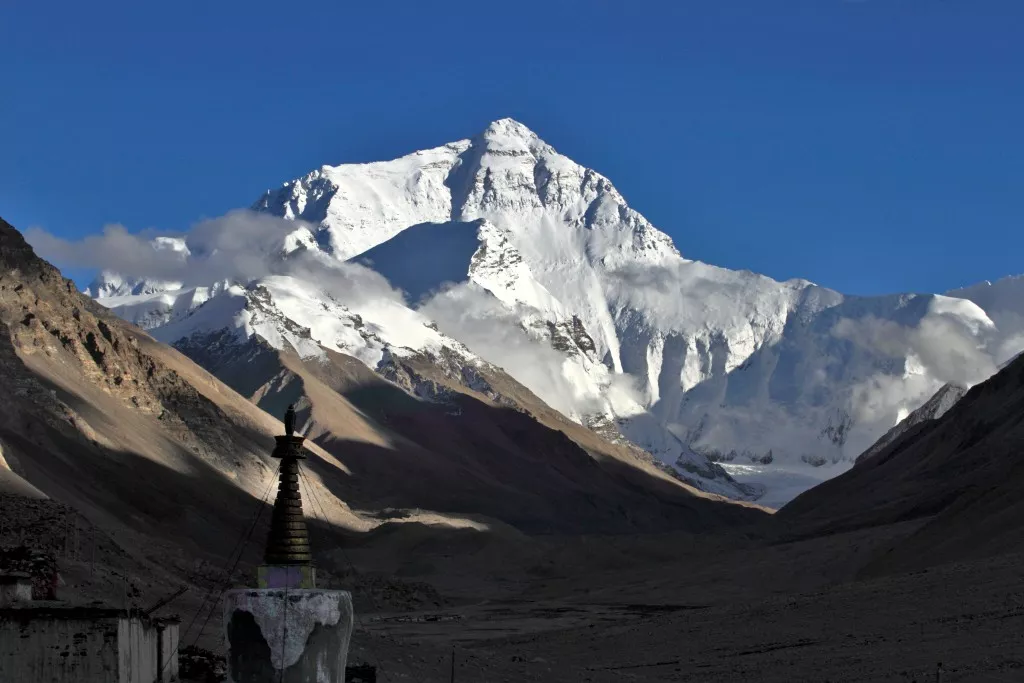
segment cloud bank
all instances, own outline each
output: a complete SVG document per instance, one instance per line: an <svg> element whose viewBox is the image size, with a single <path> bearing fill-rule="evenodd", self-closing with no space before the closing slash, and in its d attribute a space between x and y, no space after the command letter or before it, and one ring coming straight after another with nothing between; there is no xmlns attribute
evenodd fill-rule
<svg viewBox="0 0 1024 683"><path fill-rule="evenodd" d="M318 250L300 248L314 243L313 232L307 224L240 209L218 218L200 222L187 231L169 235L148 230L134 233L119 225L106 226L102 233L68 241L37 228L26 231L26 238L41 256L61 267L88 268L117 274L129 281L145 279L180 283L185 288L226 281L244 285L269 275L289 275L314 284L337 301L353 308L363 308L381 299L408 306L405 295L374 270L354 262L340 262ZM420 313L437 323L441 331L460 341L480 357L504 369L551 406L568 415L582 415L599 408L599 396L581 395L566 376L566 358L544 341L530 336L520 323L525 312L509 309L486 290L470 283L446 286L418 308ZM625 379L611 387L616 393L630 392Z"/></svg>
<svg viewBox="0 0 1024 683"><path fill-rule="evenodd" d="M419 312L437 323L440 331L462 342L473 352L488 362L500 367L532 391L550 406L568 416L581 416L600 409L600 397L581 393L566 376L568 359L544 341L531 337L521 325L521 320L529 315L528 311L510 309L489 292L476 284L467 282L449 287L429 299L419 308ZM622 391L623 387L616 385L616 390Z"/></svg>
<svg viewBox="0 0 1024 683"><path fill-rule="evenodd" d="M218 218L200 222L187 231L175 234L157 233L151 230L132 233L120 225L107 225L100 234L90 235L78 240L65 240L39 228L30 228L24 235L39 255L61 267L75 267L115 273L127 280L145 279L180 283L185 288L225 281L244 285L268 275L292 275L316 283L326 292L344 303L360 304L381 298L404 303L403 295L377 273L359 264L339 262L316 251L300 247L313 242L312 232L307 224L246 210L237 210Z"/></svg>
<svg viewBox="0 0 1024 683"><path fill-rule="evenodd" d="M917 326L906 326L872 316L857 319L843 318L833 327L832 334L867 349L896 359L907 358L909 372L907 376L879 373L852 386L850 399L854 417L858 423L876 424L886 428L891 427L892 415L907 413L906 406L915 407L925 402L945 383L970 386L983 381L997 371L995 360L985 348L983 339L976 335L967 322L951 315L928 313Z"/></svg>
<svg viewBox="0 0 1024 683"><path fill-rule="evenodd" d="M225 279L248 281L275 271L287 237L298 230L306 229L304 225L245 210L238 210L218 218L199 222L188 231L176 234L160 233L150 230L132 233L120 225L107 225L101 233L71 241L57 237L39 228L30 228L24 235L39 255L61 267L89 268L116 273L128 279L143 278L182 282L185 287ZM188 247L184 249L173 248L174 243Z"/></svg>
<svg viewBox="0 0 1024 683"><path fill-rule="evenodd" d="M940 382L971 385L988 378L996 371L996 363L967 324L955 317L929 314L915 327L904 326L892 321L870 316L858 319L843 318L833 327L832 334L841 339L846 339L864 348L896 358L911 356L918 361L926 372Z"/></svg>

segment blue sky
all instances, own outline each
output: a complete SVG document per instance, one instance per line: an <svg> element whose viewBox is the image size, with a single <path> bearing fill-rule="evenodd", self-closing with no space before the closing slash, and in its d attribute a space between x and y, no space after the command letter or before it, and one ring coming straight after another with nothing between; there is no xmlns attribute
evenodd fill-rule
<svg viewBox="0 0 1024 683"><path fill-rule="evenodd" d="M935 291L1024 271L1024 2L1013 0L761 0L436 2L45 2L7 0L0 7L0 215L19 227L40 226L62 237L79 237L116 221L130 228L178 230L254 201L263 190L324 164L388 158L478 133L491 120L509 115L526 123L558 150L610 177L634 208L672 236L684 255L727 267L751 269L781 279L800 276L848 293Z"/></svg>

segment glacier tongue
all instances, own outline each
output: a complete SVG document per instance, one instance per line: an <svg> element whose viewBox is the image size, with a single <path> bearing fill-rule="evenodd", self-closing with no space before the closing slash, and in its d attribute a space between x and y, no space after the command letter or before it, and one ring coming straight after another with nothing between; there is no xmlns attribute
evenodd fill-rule
<svg viewBox="0 0 1024 683"><path fill-rule="evenodd" d="M607 178L564 157L519 122L503 118L477 136L385 162L325 166L264 195L252 209L290 222L260 253L274 261L266 276L243 281L228 273L197 286L104 274L88 293L168 341L226 328L313 357L324 348L350 353L375 369L395 354L458 348L458 358L498 366L573 420L621 434L688 478L739 497L750 493L730 481L716 461L739 473L850 464L859 453L946 383L971 384L989 376L998 362L1024 348L1024 309L1016 280L938 295L850 297L803 280L780 282L749 272L727 270L684 258L670 239L629 206ZM188 237L173 252L200 265L206 256L189 252ZM373 269L386 287L358 273Z"/></svg>

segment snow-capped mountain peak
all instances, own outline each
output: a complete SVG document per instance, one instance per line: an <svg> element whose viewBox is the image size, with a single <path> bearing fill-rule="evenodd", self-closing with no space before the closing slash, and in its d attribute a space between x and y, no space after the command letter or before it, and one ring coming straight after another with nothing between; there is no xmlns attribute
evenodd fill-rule
<svg viewBox="0 0 1024 683"><path fill-rule="evenodd" d="M560 154L523 124L508 118L492 122L481 135L385 162L325 166L264 195L252 208L318 226L316 242L341 261L353 257L383 242L410 225L490 218L499 225L509 214L526 215L554 214L563 227L601 231L603 238L590 240L598 252L595 257L614 255L622 246L674 255L678 254L671 240L630 208L608 179ZM529 228L515 221L514 227Z"/></svg>
<svg viewBox="0 0 1024 683"><path fill-rule="evenodd" d="M945 384L970 385L988 377L999 362L1024 348L1024 305L1015 280L939 295L849 297L801 279L779 282L750 272L729 270L683 258L670 238L631 207L606 177L567 158L518 121L501 118L475 136L383 162L324 166L261 196L252 209L295 225L273 235L274 275L235 283L213 276L205 286L158 292L113 278L89 290L129 318L158 329L153 333L170 341L220 326L316 357L316 347L349 353L379 371L396 352L460 347L452 357L498 366L570 418L619 433L710 490L728 491L731 483L710 460L814 466L836 463L843 467ZM187 251L181 253L199 268L205 257ZM246 240L227 241L227 248L247 249Z"/></svg>

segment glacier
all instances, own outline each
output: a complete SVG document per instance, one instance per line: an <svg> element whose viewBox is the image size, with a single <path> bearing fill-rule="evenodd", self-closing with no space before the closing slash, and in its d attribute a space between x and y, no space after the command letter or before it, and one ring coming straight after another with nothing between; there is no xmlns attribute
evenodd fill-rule
<svg viewBox="0 0 1024 683"><path fill-rule="evenodd" d="M146 277L146 273L101 273L86 293L168 343L226 328L241 341L254 335L313 360L324 348L351 354L376 370L392 355L451 349L468 365L485 363L502 369L568 418L633 442L703 489L744 499L758 495L757 481L785 481L785 491L764 498L779 506L809 484L850 467L858 455L946 384L969 386L990 376L999 363L1024 349L1024 279L1016 278L947 293L852 297L800 279L781 282L747 271L733 271L686 258L669 237L632 208L607 178L566 158L518 121L502 118L477 136L389 161L324 167L263 194L249 210L279 220L280 227L218 242L218 259L230 248L265 260L263 273L211 269L211 253L189 235L165 238L153 247L187 263L180 282Z"/></svg>

